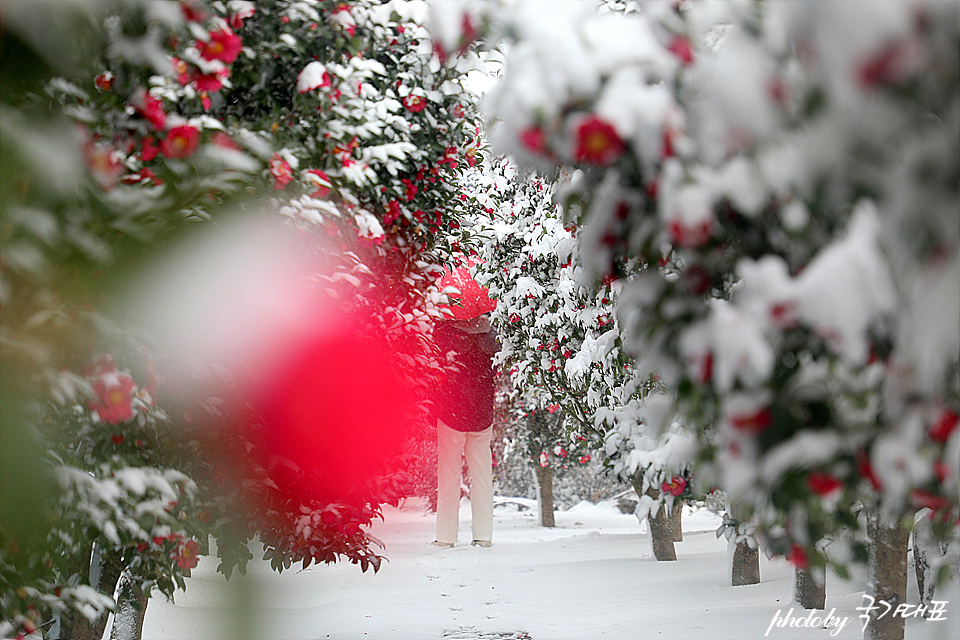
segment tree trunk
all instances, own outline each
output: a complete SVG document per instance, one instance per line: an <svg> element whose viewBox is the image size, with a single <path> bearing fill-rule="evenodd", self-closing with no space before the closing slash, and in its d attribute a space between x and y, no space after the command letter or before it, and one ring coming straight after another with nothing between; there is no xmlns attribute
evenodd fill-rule
<svg viewBox="0 0 960 640"><path fill-rule="evenodd" d="M134 582L129 575L125 573L122 579L117 595L117 604L110 635L110 640L141 640L145 613L150 596L142 591Z"/></svg>
<svg viewBox="0 0 960 640"><path fill-rule="evenodd" d="M101 636L96 636L96 623L90 621L76 609L70 607L60 615L60 640L100 640ZM69 574L78 574L88 579L90 574L93 551L92 543L74 557L69 560Z"/></svg>
<svg viewBox="0 0 960 640"><path fill-rule="evenodd" d="M676 498L673 508L671 516L673 531L673 538L674 542L683 542L682 525L682 513L683 501Z"/></svg>
<svg viewBox="0 0 960 640"><path fill-rule="evenodd" d="M739 543L735 543L735 548L732 560L731 575L731 582L732 586L740 586L756 584L760 583L759 557L759 553L757 549L753 548L745 541Z"/></svg>
<svg viewBox="0 0 960 640"><path fill-rule="evenodd" d="M930 608L937 583L937 577L941 564L941 558L946 555L948 548L946 543L938 543L932 535L930 519L926 516L929 511L924 509L916 516L912 533L912 550L920 603Z"/></svg>
<svg viewBox="0 0 960 640"><path fill-rule="evenodd" d="M674 544L675 536L673 515L668 513L662 504L656 514L650 513L647 518L649 524L653 554L658 561L676 561L677 557ZM656 500L660 494L653 488L649 488L646 495ZM632 483L638 495L642 495L641 491L642 483L635 479Z"/></svg>
<svg viewBox="0 0 960 640"><path fill-rule="evenodd" d="M85 616L75 609L69 608L62 613L60 617L60 640L101 640L103 634L97 635L97 628L101 626L98 621L94 622L89 621ZM104 619L103 626L107 623Z"/></svg>
<svg viewBox="0 0 960 640"><path fill-rule="evenodd" d="M810 609L821 610L825 608L825 574L822 582L818 582L809 570L798 568L795 569L794 600L806 609Z"/></svg>
<svg viewBox="0 0 960 640"><path fill-rule="evenodd" d="M869 542L869 564L868 595L874 599L873 604L876 608L869 611L864 636L864 640L904 640L904 620L903 616L881 615L887 611L887 606L881 603L886 602L895 610L901 604L906 602L908 532L904 531L898 524L892 527L887 526L877 514L869 513L867 519L867 531Z"/></svg>
<svg viewBox="0 0 960 640"><path fill-rule="evenodd" d="M78 555L71 567L72 572L88 576L92 586L99 592L113 596L124 565L122 552L118 550L99 551L92 543L86 552ZM60 640L101 640L108 620L108 614L104 614L94 621L89 620L77 610L72 608L63 612L60 617Z"/></svg>
<svg viewBox="0 0 960 640"><path fill-rule="evenodd" d="M538 492L540 511L540 524L544 527L555 527L553 488L553 469L549 467L544 467L537 465L535 469L538 488Z"/></svg>
<svg viewBox="0 0 960 640"><path fill-rule="evenodd" d="M743 541L735 544L731 565L731 586L742 586L760 583L759 552L755 547L751 547L747 542ZM743 516L728 496L726 500L726 510L728 515L739 522Z"/></svg>

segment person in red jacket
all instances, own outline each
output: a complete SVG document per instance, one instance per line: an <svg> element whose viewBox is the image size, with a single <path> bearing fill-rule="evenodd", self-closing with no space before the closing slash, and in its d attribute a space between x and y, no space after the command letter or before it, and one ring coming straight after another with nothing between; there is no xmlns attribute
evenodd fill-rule
<svg viewBox="0 0 960 640"><path fill-rule="evenodd" d="M435 546L451 547L457 542L459 523L459 510L461 475L461 455L466 459L471 481L472 537L474 545L488 547L492 544L493 503L491 442L494 404L494 377L493 356L500 348L487 316L483 315L469 320L454 320L438 323L434 330L434 338L453 369L438 390L436 402L438 445L438 496Z"/></svg>

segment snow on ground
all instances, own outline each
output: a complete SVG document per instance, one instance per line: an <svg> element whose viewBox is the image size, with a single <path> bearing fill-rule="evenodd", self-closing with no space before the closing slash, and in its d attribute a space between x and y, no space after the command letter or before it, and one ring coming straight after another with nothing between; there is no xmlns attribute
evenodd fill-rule
<svg viewBox="0 0 960 640"><path fill-rule="evenodd" d="M462 501L460 543L453 549L432 548L434 517L421 501L410 501L400 509L387 509L372 533L384 542L389 560L375 576L347 563L274 573L267 563L252 562L246 579L226 581L215 573L216 560L205 557L173 604L158 597L151 599L144 625L143 640L202 640L237 638L256 640L446 640L594 640L774 638L780 640L862 638L863 584L828 576L826 611L848 620L844 628L769 627L776 614L806 619L810 613L792 602L793 569L786 561L761 557L761 584L730 587L726 541L715 536L720 518L705 509L684 509L684 540L677 543L678 562L657 562L652 556L648 531L632 515L622 515L615 502L587 503L556 513L557 526L549 530L536 525L536 502L517 498L497 498L494 544L489 550L469 545L469 501ZM907 620L907 640L960 639L960 590L955 582L934 598L949 601L945 621ZM908 603L917 603L916 580L911 574Z"/></svg>

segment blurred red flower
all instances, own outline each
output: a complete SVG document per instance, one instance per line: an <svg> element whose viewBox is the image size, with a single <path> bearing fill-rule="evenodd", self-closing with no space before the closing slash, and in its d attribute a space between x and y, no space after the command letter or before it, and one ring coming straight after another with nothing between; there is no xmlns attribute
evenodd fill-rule
<svg viewBox="0 0 960 640"><path fill-rule="evenodd" d="M160 100L142 90L133 100L133 105L136 111L146 119L155 130L161 130L165 126L167 115Z"/></svg>
<svg viewBox="0 0 960 640"><path fill-rule="evenodd" d="M840 489L843 485L842 481L830 474L816 471L810 473L807 478L808 487L815 493L820 496L826 496Z"/></svg>
<svg viewBox="0 0 960 640"><path fill-rule="evenodd" d="M90 409L96 412L100 420L108 424L116 424L130 420L134 417L132 406L132 391L135 386L133 379L123 374L103 376L92 384L96 397L88 405Z"/></svg>
<svg viewBox="0 0 960 640"><path fill-rule="evenodd" d="M274 190L281 190L285 188L287 184L293 180L291 165L283 158L279 154L274 153L269 163L269 170L274 180Z"/></svg>
<svg viewBox="0 0 960 640"><path fill-rule="evenodd" d="M945 443L960 424L960 415L956 412L944 409L929 430L929 437L936 442Z"/></svg>
<svg viewBox="0 0 960 640"><path fill-rule="evenodd" d="M687 484L686 478L674 474L671 479L663 482L661 488L662 492L675 496L678 496L682 494L686 488Z"/></svg>
<svg viewBox="0 0 960 640"><path fill-rule="evenodd" d="M219 60L227 64L232 63L238 55L242 47L242 40L228 28L224 27L218 30L209 32L209 41L198 41L198 48L203 59L210 60Z"/></svg>
<svg viewBox="0 0 960 640"><path fill-rule="evenodd" d="M159 147L162 154L168 158L181 158L188 157L194 153L199 145L200 131L196 128L188 124L174 126L168 131L167 135L160 143Z"/></svg>
<svg viewBox="0 0 960 640"><path fill-rule="evenodd" d="M625 149L624 144L618 133L611 124L595 115L591 115L584 119L577 128L577 140L574 155L577 162L605 166L611 164L621 156Z"/></svg>
<svg viewBox="0 0 960 640"><path fill-rule="evenodd" d="M421 112L426 106L427 102L425 97L411 94L412 95L407 96L402 99L404 105L410 112Z"/></svg>
<svg viewBox="0 0 960 640"><path fill-rule="evenodd" d="M806 569L809 565L809 559L804 547L798 543L794 543L791 548L786 558L791 564L800 569Z"/></svg>
<svg viewBox="0 0 960 640"><path fill-rule="evenodd" d="M764 408L752 414L734 416L731 421L733 428L740 431L755 433L759 433L767 429L772 422L772 415L769 409Z"/></svg>
<svg viewBox="0 0 960 640"><path fill-rule="evenodd" d="M174 551L174 559L179 567L184 570L192 569L197 566L199 559L199 545L195 540L189 539Z"/></svg>

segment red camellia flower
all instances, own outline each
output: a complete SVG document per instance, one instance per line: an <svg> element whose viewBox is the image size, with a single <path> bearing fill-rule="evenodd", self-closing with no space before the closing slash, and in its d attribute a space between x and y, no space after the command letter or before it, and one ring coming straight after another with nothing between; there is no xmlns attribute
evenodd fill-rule
<svg viewBox="0 0 960 640"><path fill-rule="evenodd" d="M934 474L940 484L944 484L950 475L950 468L941 460L939 460L934 463L933 468Z"/></svg>
<svg viewBox="0 0 960 640"><path fill-rule="evenodd" d="M356 28L356 22L352 15L352 7L344 2L340 2L330 16L332 22L339 24L350 37L354 37Z"/></svg>
<svg viewBox="0 0 960 640"><path fill-rule="evenodd" d="M474 167L477 162L476 155L477 151L477 147L473 146L467 149L464 154L464 157L470 167Z"/></svg>
<svg viewBox="0 0 960 640"><path fill-rule="evenodd" d="M795 300L787 300L773 304L769 310L769 317L772 324L777 327L785 330L797 326L799 319L798 302Z"/></svg>
<svg viewBox="0 0 960 640"><path fill-rule="evenodd" d="M134 417L132 406L132 397L131 393L135 385L134 381L128 376L121 374L103 376L92 384L96 398L89 403L89 408L97 413L100 420L108 424L116 424L130 420Z"/></svg>
<svg viewBox="0 0 960 640"><path fill-rule="evenodd" d="M712 284L711 276L707 269L701 265L697 264L692 264L681 274L681 281L685 289L690 293L694 295L702 295L709 291Z"/></svg>
<svg viewBox="0 0 960 640"><path fill-rule="evenodd" d="M174 57L171 60L173 68L177 78L178 83L181 85L186 85L190 80L190 66L180 58Z"/></svg>
<svg viewBox="0 0 960 640"><path fill-rule="evenodd" d="M586 464L590 462L591 458L590 454L586 454L582 456L579 459L580 464Z"/></svg>
<svg viewBox="0 0 960 640"><path fill-rule="evenodd" d="M669 51L679 58L684 66L690 66L693 61L693 51L690 40L683 36L675 36L668 46Z"/></svg>
<svg viewBox="0 0 960 640"><path fill-rule="evenodd" d="M713 235L713 220L710 218L705 218L697 224L689 225L678 219L673 219L669 225L669 235L672 243L677 246L688 248L695 248L700 246L710 240Z"/></svg>
<svg viewBox="0 0 960 640"><path fill-rule="evenodd" d="M283 496L299 501L312 500L342 501L386 470L411 434L416 394L393 363L394 352L383 337L356 314L331 317L330 307L338 303L322 299L317 302L320 320L284 336L283 344L273 347L257 379L245 393L253 407L250 438L256 447L257 464L265 464L278 457L291 461L301 472L286 474L279 470L272 477Z"/></svg>
<svg viewBox="0 0 960 640"><path fill-rule="evenodd" d="M87 140L82 147L83 157L93 177L102 188L107 189L112 187L123 172L124 168L120 160L118 151L107 144Z"/></svg>
<svg viewBox="0 0 960 640"><path fill-rule="evenodd" d="M935 512L950 505L945 497L920 489L915 489L910 496L910 505L917 510L924 508L928 508Z"/></svg>
<svg viewBox="0 0 960 640"><path fill-rule="evenodd" d="M330 193L332 185L328 176L324 171L317 169L313 169L305 172L305 178L315 186L316 190L309 195L315 198L324 198Z"/></svg>
<svg viewBox="0 0 960 640"><path fill-rule="evenodd" d="M842 482L837 478L830 474L819 472L811 472L807 478L808 487L815 493L820 496L825 496L839 490L842 486Z"/></svg>
<svg viewBox="0 0 960 640"><path fill-rule="evenodd" d="M108 70L97 75L95 79L95 86L102 91L109 91L112 87L115 76Z"/></svg>
<svg viewBox="0 0 960 640"><path fill-rule="evenodd" d="M297 91L301 94L309 92L319 88L331 86L331 79L329 73L319 61L312 61L304 67L297 78Z"/></svg>
<svg viewBox="0 0 960 640"><path fill-rule="evenodd" d="M293 177L290 164L278 154L274 153L269 163L269 170L274 179L274 190L281 190L285 188L287 184L291 182Z"/></svg>
<svg viewBox="0 0 960 640"><path fill-rule="evenodd" d="M930 439L941 443L945 443L960 424L960 416L957 412L945 409L943 410L929 430L929 435Z"/></svg>
<svg viewBox="0 0 960 640"><path fill-rule="evenodd" d="M242 150L239 144L228 134L222 131L217 131L211 135L210 142L220 148L238 151Z"/></svg>
<svg viewBox="0 0 960 640"><path fill-rule="evenodd" d="M162 154L168 158L183 158L192 155L196 150L199 144L200 132L198 129L188 124L184 124L173 127L168 131L167 135L160 143L159 147Z"/></svg>
<svg viewBox="0 0 960 640"><path fill-rule="evenodd" d="M251 17L254 15L256 10L253 6L242 8L235 13L230 15L228 19L230 27L236 31L242 28L246 19Z"/></svg>
<svg viewBox="0 0 960 640"><path fill-rule="evenodd" d="M189 22L202 22L206 19L207 15L202 6L193 0L183 0L180 4L182 14L185 20Z"/></svg>
<svg viewBox="0 0 960 640"><path fill-rule="evenodd" d="M154 185L160 185L164 184L164 181L156 175L154 171L148 168L143 168L140 171L126 175L121 179L121 183L130 185L144 183L149 180Z"/></svg>
<svg viewBox="0 0 960 640"><path fill-rule="evenodd" d="M794 543L791 548L786 558L791 564L800 569L806 569L809 565L809 561L807 553L803 546L798 543Z"/></svg>
<svg viewBox="0 0 960 640"><path fill-rule="evenodd" d="M137 112L147 120L155 130L161 130L165 125L167 116L160 100L145 92L141 92L134 100L134 106Z"/></svg>
<svg viewBox="0 0 960 640"><path fill-rule="evenodd" d="M863 62L858 69L859 80L862 86L869 88L885 85L893 85L903 81L916 64L918 57L916 50L905 42L894 42L882 48L871 57Z"/></svg>
<svg viewBox="0 0 960 640"><path fill-rule="evenodd" d="M606 166L617 160L625 152L624 143L612 125L595 115L591 115L584 119L577 128L577 140L574 155L577 162Z"/></svg>
<svg viewBox="0 0 960 640"><path fill-rule="evenodd" d="M662 492L675 496L681 495L684 491L687 485L687 480L683 476L673 475L669 481L664 481L661 486Z"/></svg>
<svg viewBox="0 0 960 640"><path fill-rule="evenodd" d="M197 566L199 559L199 545L194 539L189 539L174 551L174 559L179 567L184 570L188 570Z"/></svg>
<svg viewBox="0 0 960 640"><path fill-rule="evenodd" d="M405 187L405 198L408 202L413 200L418 190L418 186L408 179L402 179L401 181Z"/></svg>
<svg viewBox="0 0 960 640"><path fill-rule="evenodd" d="M198 92L206 92L211 93L219 91L223 86L223 80L229 76L229 70L225 68L219 70L208 74L201 73L198 68L191 68L189 79Z"/></svg>
<svg viewBox="0 0 960 640"><path fill-rule="evenodd" d="M396 200L393 200L389 203L387 212L383 215L383 222L388 225L400 219L402 214L400 206Z"/></svg>
<svg viewBox="0 0 960 640"><path fill-rule="evenodd" d="M156 140L151 136L141 139L141 150L140 157L144 162L148 162L154 159L159 154L159 149L156 144Z"/></svg>
<svg viewBox="0 0 960 640"><path fill-rule="evenodd" d="M403 98L402 101L407 110L414 112L420 112L426 107L427 103L426 98L422 96L412 94Z"/></svg>
<svg viewBox="0 0 960 640"><path fill-rule="evenodd" d="M754 433L760 433L767 429L772 423L772 415L769 409L763 408L752 414L734 416L731 421L733 428L739 431Z"/></svg>
<svg viewBox="0 0 960 640"><path fill-rule="evenodd" d="M859 475L870 482L871 486L876 490L880 490L882 486L874 471L866 450L862 449L856 453L857 468Z"/></svg>
<svg viewBox="0 0 960 640"><path fill-rule="evenodd" d="M238 55L242 47L241 39L227 27L222 27L221 29L209 32L209 41L198 41L198 47L202 58L208 60L219 60L227 64L232 63Z"/></svg>

